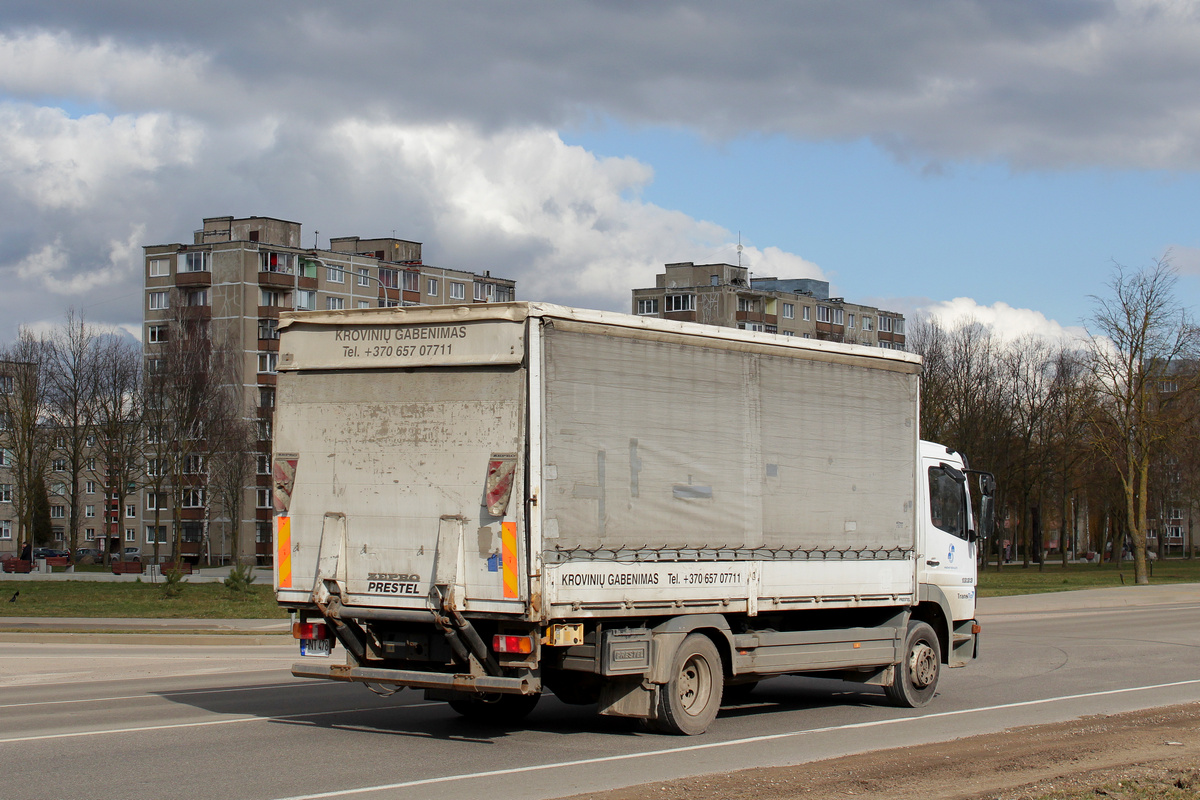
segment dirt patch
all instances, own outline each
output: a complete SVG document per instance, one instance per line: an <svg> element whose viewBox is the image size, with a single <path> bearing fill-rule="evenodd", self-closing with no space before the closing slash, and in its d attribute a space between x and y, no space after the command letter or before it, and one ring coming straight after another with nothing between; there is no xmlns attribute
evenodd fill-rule
<svg viewBox="0 0 1200 800"><path fill-rule="evenodd" d="M756 769L651 784L599 793L577 795L573 800L781 800L852 797L858 800L1023 800L1094 798L1125 798L1129 800L1168 798L1200 798L1200 703L1123 714L1091 717L1071 722L1023 728L948 742L868 753L792 767Z"/></svg>

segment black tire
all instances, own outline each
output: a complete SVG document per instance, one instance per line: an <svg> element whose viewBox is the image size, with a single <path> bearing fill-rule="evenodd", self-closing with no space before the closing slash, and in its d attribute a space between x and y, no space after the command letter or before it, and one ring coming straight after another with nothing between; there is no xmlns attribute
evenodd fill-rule
<svg viewBox="0 0 1200 800"><path fill-rule="evenodd" d="M506 725L521 721L533 711L540 699L540 695L495 694L485 695L466 695L449 701L450 707L465 718L477 722L495 725Z"/></svg>
<svg viewBox="0 0 1200 800"><path fill-rule="evenodd" d="M894 705L907 708L918 708L926 705L934 696L940 675L941 657L941 646L934 629L927 623L913 620L909 623L902 661L894 666L892 683L885 687L885 694Z"/></svg>
<svg viewBox="0 0 1200 800"><path fill-rule="evenodd" d="M681 735L697 735L703 733L714 720L721 705L724 680L722 663L718 652L711 640L700 634L692 634L686 637L675 654L670 679L667 684L659 688L656 727L663 732Z"/></svg>

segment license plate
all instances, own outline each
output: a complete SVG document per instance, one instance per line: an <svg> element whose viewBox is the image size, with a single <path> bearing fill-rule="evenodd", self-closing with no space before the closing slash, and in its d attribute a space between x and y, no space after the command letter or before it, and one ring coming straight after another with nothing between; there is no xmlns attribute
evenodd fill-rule
<svg viewBox="0 0 1200 800"><path fill-rule="evenodd" d="M300 650L301 656L312 656L316 657L329 656L331 652L330 644L330 640L326 639L300 639Z"/></svg>

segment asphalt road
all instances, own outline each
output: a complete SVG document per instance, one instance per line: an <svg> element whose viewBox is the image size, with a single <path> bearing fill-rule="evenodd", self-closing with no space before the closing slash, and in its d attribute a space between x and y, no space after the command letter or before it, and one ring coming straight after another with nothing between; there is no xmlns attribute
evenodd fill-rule
<svg viewBox="0 0 1200 800"><path fill-rule="evenodd" d="M0 797L12 800L87 798L181 798L273 800L307 798L551 798L662 779L753 767L784 765L905 744L938 741L1011 727L1200 700L1200 586L1123 589L982 602L980 618L984 626L983 656L965 669L945 671L939 695L927 709L908 711L888 707L878 690L831 682L785 678L763 683L744 704L726 707L707 735L687 739L644 733L631 721L605 718L547 697L519 729L481 729L459 718L443 703L428 702L411 690L380 698L362 687L292 679L287 668L298 658L291 644L203 645L110 644L81 636L78 643L0 641Z"/></svg>

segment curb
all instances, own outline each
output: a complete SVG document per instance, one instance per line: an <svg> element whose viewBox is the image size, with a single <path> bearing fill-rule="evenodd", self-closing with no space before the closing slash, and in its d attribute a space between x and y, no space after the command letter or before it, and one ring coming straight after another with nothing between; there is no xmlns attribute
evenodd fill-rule
<svg viewBox="0 0 1200 800"><path fill-rule="evenodd" d="M293 642L292 637L281 634L264 634L222 633L207 631L188 633L176 631L158 633L148 632L32 631L0 631L0 642L14 642L48 644L127 644L131 645L252 646L279 645Z"/></svg>

